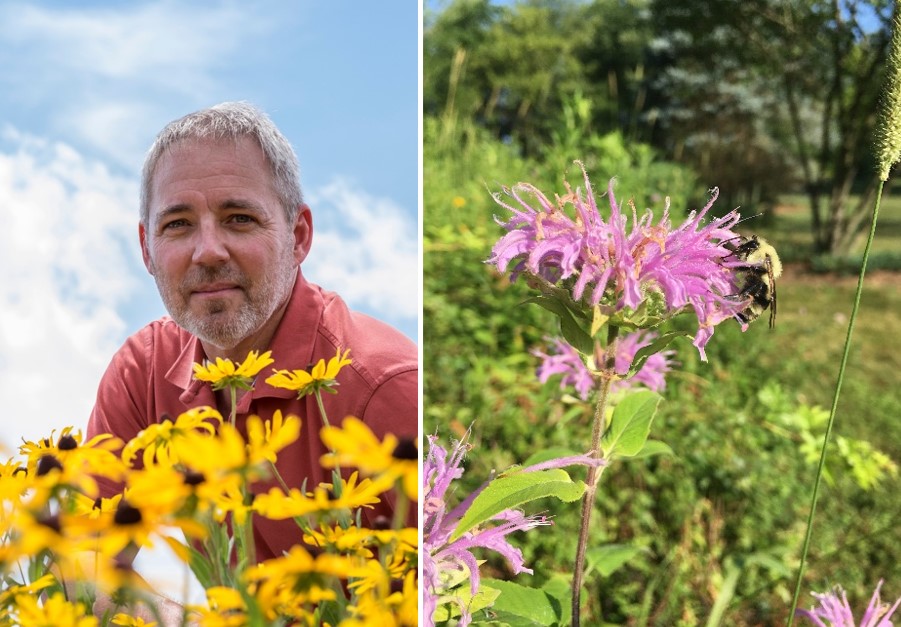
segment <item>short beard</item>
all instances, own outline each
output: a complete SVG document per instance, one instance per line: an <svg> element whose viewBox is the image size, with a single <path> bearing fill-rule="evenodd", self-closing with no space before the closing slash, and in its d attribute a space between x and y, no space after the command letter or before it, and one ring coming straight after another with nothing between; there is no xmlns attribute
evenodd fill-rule
<svg viewBox="0 0 901 627"><path fill-rule="evenodd" d="M154 277L163 302L172 319L181 327L205 343L224 350L233 349L263 326L280 307L288 300L298 269L291 254L282 254L280 262L273 273L264 275L259 281L253 282L236 268L230 266L193 268L176 290L166 277L154 272ZM236 311L230 314L226 312L227 302L214 300L207 304L206 311L200 316L190 309L188 297L195 286L217 282L231 282L239 286L245 293L245 303Z"/></svg>

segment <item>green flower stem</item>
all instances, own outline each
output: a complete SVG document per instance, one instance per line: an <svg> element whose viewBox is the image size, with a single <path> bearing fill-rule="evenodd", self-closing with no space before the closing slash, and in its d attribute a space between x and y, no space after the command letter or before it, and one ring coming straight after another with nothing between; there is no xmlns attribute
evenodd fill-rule
<svg viewBox="0 0 901 627"><path fill-rule="evenodd" d="M317 388L314 393L318 408L319 408L323 423L327 427L331 426L330 425L321 395L321 391Z"/></svg>
<svg viewBox="0 0 901 627"><path fill-rule="evenodd" d="M395 483L395 492L397 496L392 523L392 529L398 530L406 527L406 520L409 507L409 500L402 486L402 480Z"/></svg>
<svg viewBox="0 0 901 627"><path fill-rule="evenodd" d="M233 385L228 385L229 389L231 405L230 410L230 424L234 427L236 423L237 403L237 388Z"/></svg>
<svg viewBox="0 0 901 627"><path fill-rule="evenodd" d="M343 492L342 483L342 478L340 466L337 461L332 473L332 479L333 491L336 498L340 498ZM323 423L326 427L330 427L330 425L321 395L321 390L317 388L313 393L315 397ZM343 529L347 529L350 525L350 517L346 512L342 511L338 517L338 521ZM335 451L330 449L330 452L334 455Z"/></svg>
<svg viewBox="0 0 901 627"><path fill-rule="evenodd" d="M603 471L603 467L591 466L588 470L586 482L586 490L584 495L572 586L572 627L579 627L580 623L581 594L582 582L590 528L590 521L598 482ZM593 459L601 459L603 455L601 444L601 439L605 431L606 407L610 388L615 371L615 349L618 327L610 326L608 330L608 338L600 387L594 415L591 450Z"/></svg>
<svg viewBox="0 0 901 627"><path fill-rule="evenodd" d="M237 531L238 543L238 561L249 566L256 565L257 561L256 559L255 542L253 534L253 513L248 511L246 519ZM245 503L248 499L245 493L244 497ZM246 489L242 489L243 494Z"/></svg>
<svg viewBox="0 0 901 627"><path fill-rule="evenodd" d="M269 461L269 465L274 477L275 477L280 486L284 491L286 495L291 491L289 487L279 472L274 462Z"/></svg>
<svg viewBox="0 0 901 627"><path fill-rule="evenodd" d="M313 391L322 419L323 423L326 427L330 427L330 425L321 395L321 391L318 388ZM333 474L333 484L336 497L340 497L342 492L341 475L341 467L336 463ZM329 452L335 454L334 450Z"/></svg>
<svg viewBox="0 0 901 627"><path fill-rule="evenodd" d="M788 627L792 625L799 600L806 560L812 535L813 524L822 477L826 459L827 447L835 420L839 398L845 371L850 351L853 328L859 308L868 258L875 234L878 215L884 185L884 181L880 181L871 221L870 230L864 252L852 309L850 316L832 404L818 464L807 522L806 534L803 544L789 620Z"/></svg>

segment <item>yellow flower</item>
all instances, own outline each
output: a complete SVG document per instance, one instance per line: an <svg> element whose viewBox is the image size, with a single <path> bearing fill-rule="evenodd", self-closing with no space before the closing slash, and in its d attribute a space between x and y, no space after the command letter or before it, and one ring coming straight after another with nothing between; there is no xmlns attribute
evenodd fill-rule
<svg viewBox="0 0 901 627"><path fill-rule="evenodd" d="M324 427L321 431L321 439L331 452L322 456L321 463L326 468L353 466L357 467L363 475L386 477L402 480L405 493L413 500L418 499L418 456L415 444L410 441L400 441L392 434L387 434L381 442L363 421L353 417L346 417L341 428L330 426Z"/></svg>
<svg viewBox="0 0 901 627"><path fill-rule="evenodd" d="M321 513L345 509L355 509L361 507L370 507L381 499L377 496L391 487L391 482L374 482L368 478L357 483L358 473L354 472L347 481L342 480L341 497L332 500L332 484L321 484L310 492L304 493L294 487L286 494L281 488L273 487L266 493L257 495L253 504L254 511L269 519L278 520L301 517L314 513Z"/></svg>
<svg viewBox="0 0 901 627"><path fill-rule="evenodd" d="M357 527L353 525L345 529L340 526L321 525L319 531L310 531L304 534L303 539L306 544L321 547L331 547L341 553L358 555L362 557L370 558L374 555L370 547L386 547L396 542L406 552L415 551L418 541L418 529L410 527L398 530L377 530Z"/></svg>
<svg viewBox="0 0 901 627"><path fill-rule="evenodd" d="M338 580L366 576L365 562L357 558L323 553L314 557L301 546L293 546L287 555L263 562L246 570L246 577L261 607L270 619L280 615L302 618L308 613L305 606L336 598L333 586Z"/></svg>
<svg viewBox="0 0 901 627"><path fill-rule="evenodd" d="M190 606L190 610L197 613L195 620L201 627L243 627L248 624L245 602L239 591L232 588L220 586L215 586L206 589L207 603L208 607L198 606Z"/></svg>
<svg viewBox="0 0 901 627"><path fill-rule="evenodd" d="M108 434L99 435L84 443L81 431L73 433L73 427L66 427L62 431L58 439L54 439L55 429L49 438L44 438L36 442L25 441L18 451L27 458L25 467L29 477L37 477L38 488L51 490L56 486L72 486L90 495L96 495L97 489L94 477L105 477L119 482L124 475L125 469L114 452L122 447L122 441Z"/></svg>
<svg viewBox="0 0 901 627"><path fill-rule="evenodd" d="M190 447L183 451L179 445L180 441L200 431L212 436L215 432L215 426L209 420L216 420L222 423L223 419L218 411L210 407L199 407L180 414L174 422L168 418L158 423L150 425L126 444L121 453L122 460L127 464L131 464L138 451L143 449L143 462L145 467L153 465L171 466L180 462L184 456L192 457L192 451Z"/></svg>
<svg viewBox="0 0 901 627"><path fill-rule="evenodd" d="M348 357L350 349L345 350L343 355L339 346L335 356L326 363L325 359L320 359L310 372L303 370L295 370L291 371L283 370L277 371L265 381L273 387L297 391L299 398L317 391L322 390L332 393L337 393L334 389L338 384L336 378L343 367L353 362Z"/></svg>
<svg viewBox="0 0 901 627"><path fill-rule="evenodd" d="M360 594L355 605L347 607L352 617L346 618L339 623L338 627L411 627L418 625L418 615L416 573L413 569L403 577L402 590L393 592L385 597L384 591L376 588L369 588L365 593Z"/></svg>
<svg viewBox="0 0 901 627"><path fill-rule="evenodd" d="M459 196L455 196L452 200L452 204L454 208L463 208L466 204L466 198Z"/></svg>
<svg viewBox="0 0 901 627"><path fill-rule="evenodd" d="M275 463L279 451L299 438L301 423L299 418L295 416L283 417L280 410L276 410L271 421L264 422L257 416L250 416L247 420L248 448L250 463L255 464L265 461Z"/></svg>
<svg viewBox="0 0 901 627"><path fill-rule="evenodd" d="M235 387L247 390L252 388L253 379L263 368L275 362L271 357L271 351L267 351L261 355L256 351L251 351L243 362L237 366L230 360L217 357L214 363L206 360L203 365L197 363L193 365L195 379L212 383L213 390L218 390L227 387Z"/></svg>
<svg viewBox="0 0 901 627"><path fill-rule="evenodd" d="M56 579L52 574L47 574L28 584L20 585L14 585L5 584L5 589L0 590L0 607L7 607L10 600L21 594L34 594L56 583Z"/></svg>
<svg viewBox="0 0 901 627"><path fill-rule="evenodd" d="M111 623L115 625L119 625L127 627L155 627L157 623L155 622L145 622L143 618L137 617L133 617L127 614L121 613L117 613L112 619Z"/></svg>
<svg viewBox="0 0 901 627"><path fill-rule="evenodd" d="M24 594L16 596L15 603L18 613L18 619L15 624L25 627L46 627L50 625L57 627L95 627L99 624L96 618L88 614L83 604L79 603L71 603L65 599L63 593L58 592L41 604L39 595Z"/></svg>

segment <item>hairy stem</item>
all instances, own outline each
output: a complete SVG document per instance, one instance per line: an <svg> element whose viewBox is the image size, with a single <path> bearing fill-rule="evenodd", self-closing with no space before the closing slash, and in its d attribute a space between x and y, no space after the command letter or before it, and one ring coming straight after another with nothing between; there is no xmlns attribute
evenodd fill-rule
<svg viewBox="0 0 901 627"><path fill-rule="evenodd" d="M591 516L598 482L605 467L589 466L586 482L586 490L584 494L572 585L572 627L580 626L581 591L585 560L587 550ZM608 339L602 371L601 383L594 414L591 449L594 460L602 458L601 440L605 430L606 406L612 380L615 373L615 347L618 327L610 326L608 332Z"/></svg>
<svg viewBox="0 0 901 627"><path fill-rule="evenodd" d="M827 453L827 448L834 423L841 389L845 371L850 351L853 328L859 308L868 258L875 233L879 209L884 185L884 181L880 181L871 220L870 230L864 252L852 309L850 316L832 404L817 469L812 495L805 536L796 580L796 584L789 618L788 627L792 625L799 600L806 560L812 535L813 522Z"/></svg>

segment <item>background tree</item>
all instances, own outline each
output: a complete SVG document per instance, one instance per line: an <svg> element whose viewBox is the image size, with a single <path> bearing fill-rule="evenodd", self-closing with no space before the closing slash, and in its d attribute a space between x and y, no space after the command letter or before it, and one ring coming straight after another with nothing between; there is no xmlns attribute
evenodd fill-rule
<svg viewBox="0 0 901 627"><path fill-rule="evenodd" d="M459 0L430 15L426 29L424 95L425 115L448 111L488 130L494 137L515 144L525 158L540 155L555 142L554 130L571 123L573 101L589 101L591 117L581 128L598 136L619 130L627 140L651 142L672 160L693 167L701 180L720 187L724 204L765 211L784 193L801 189L809 200L814 253L849 254L876 187L868 152L887 45L890 4L887 0L694 0L676 3L665 0L597 0L587 3L534 0L508 5L494 5L488 0Z"/></svg>
<svg viewBox="0 0 901 627"><path fill-rule="evenodd" d="M693 164L706 181L708 172L717 172L717 183L727 189L727 183L750 201L771 200L774 193L790 190L793 177L800 181L811 205L814 253L848 254L874 196L875 180L867 153L871 145L877 98L888 42L890 3L880 0L765 0L754 2L738 0L706 0L676 4L655 0L652 9L661 36L652 46L659 67L653 81L660 103L660 116L666 128L665 139L673 157ZM855 201L851 197L852 189L860 192Z"/></svg>

